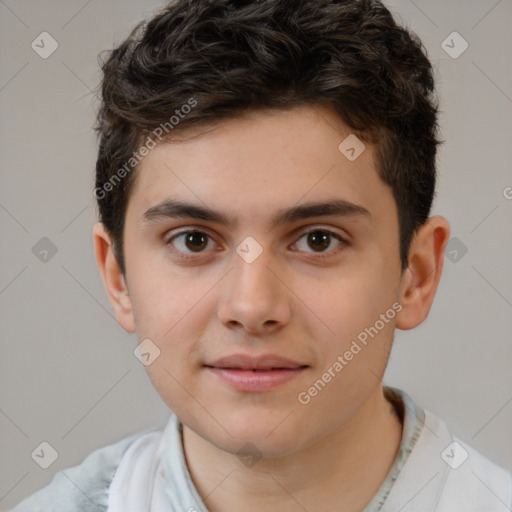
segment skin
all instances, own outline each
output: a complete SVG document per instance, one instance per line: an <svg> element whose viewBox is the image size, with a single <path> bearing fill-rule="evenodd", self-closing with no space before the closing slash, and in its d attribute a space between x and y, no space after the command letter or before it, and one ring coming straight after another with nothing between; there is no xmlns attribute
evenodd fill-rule
<svg viewBox="0 0 512 512"><path fill-rule="evenodd" d="M401 272L397 210L391 191L376 172L374 148L370 144L352 163L337 148L350 131L328 107L308 105L285 111L258 111L199 130L182 132L180 138L154 148L141 162L127 208L125 230L126 279L122 276L113 253L110 237L100 222L94 228L96 257L118 322L128 332L136 332L141 341L149 337L162 353L147 369L156 389L183 424L183 445L192 478L209 511L278 509L283 510L360 511L372 499L393 463L400 441L402 426L383 393L382 383L395 329L413 329L427 317L441 276L444 250L451 229L444 217L432 217L416 232L410 251L408 268ZM271 391L252 393L235 391L202 365L235 352L254 355L275 353L309 366L292 380ZM403 307L355 357L306 405L297 401L298 394L309 389L365 329L374 324L396 302ZM329 215L300 219L273 226L270 219L281 209L338 198L366 208L370 215ZM230 227L219 222L185 218L144 218L145 211L171 197L230 215L237 223ZM250 264L240 257L235 250L248 235L254 238L264 251ZM187 244L184 235L170 242L171 237L186 229L197 229L210 236L204 246ZM343 237L345 244L332 237L321 250L306 234L319 229ZM248 442L259 459L247 467L236 454Z"/></svg>

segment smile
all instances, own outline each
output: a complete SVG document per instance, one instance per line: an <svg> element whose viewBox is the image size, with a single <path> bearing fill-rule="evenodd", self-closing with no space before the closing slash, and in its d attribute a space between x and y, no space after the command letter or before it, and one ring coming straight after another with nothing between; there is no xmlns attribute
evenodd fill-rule
<svg viewBox="0 0 512 512"><path fill-rule="evenodd" d="M308 366L281 356L273 354L269 354L256 357L243 354L237 354L225 357L204 365L206 369L214 375L224 383L237 390L243 392L260 392L274 389L292 380L308 368Z"/></svg>
<svg viewBox="0 0 512 512"><path fill-rule="evenodd" d="M299 368L292 369L288 368L279 368L264 370L247 369L249 370L209 367L205 367L212 373L222 381L237 390L243 392L260 392L274 389L288 382L296 377L308 367L304 366Z"/></svg>

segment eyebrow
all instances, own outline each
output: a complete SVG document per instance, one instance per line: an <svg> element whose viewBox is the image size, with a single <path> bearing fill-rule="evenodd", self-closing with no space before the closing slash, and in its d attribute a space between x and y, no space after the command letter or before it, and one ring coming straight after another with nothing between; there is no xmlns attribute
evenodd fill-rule
<svg viewBox="0 0 512 512"><path fill-rule="evenodd" d="M370 221L375 222L371 214L365 207L340 199L334 199L326 201L306 203L286 209L279 210L271 219L271 226L276 227L283 224L315 217L333 215L343 217L352 217L356 216L365 217ZM188 218L221 223L231 229L235 228L239 224L233 217L207 207L178 200L167 199L146 210L143 216L143 222L146 223L167 218Z"/></svg>

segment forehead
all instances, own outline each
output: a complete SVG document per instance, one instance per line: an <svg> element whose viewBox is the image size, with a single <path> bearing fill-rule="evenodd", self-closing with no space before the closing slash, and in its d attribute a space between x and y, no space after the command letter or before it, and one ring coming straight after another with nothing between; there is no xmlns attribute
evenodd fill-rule
<svg viewBox="0 0 512 512"><path fill-rule="evenodd" d="M269 110L255 111L238 118L221 121L217 125L187 131L177 135L172 141L155 147L139 164L136 180L129 201L129 211L135 212L137 221L143 221L145 212L171 198L205 206L211 210L222 211L235 222L241 217L270 225L283 207L326 200L340 200L357 205L371 213L370 217L378 218L385 209L394 208L391 190L379 177L376 168L374 147L357 138L332 110L318 106L305 106L283 111ZM353 154L361 153L354 159Z"/></svg>

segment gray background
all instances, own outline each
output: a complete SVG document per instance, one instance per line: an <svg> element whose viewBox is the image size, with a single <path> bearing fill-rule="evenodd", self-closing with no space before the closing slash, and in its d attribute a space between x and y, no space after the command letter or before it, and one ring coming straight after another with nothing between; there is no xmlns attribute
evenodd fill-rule
<svg viewBox="0 0 512 512"><path fill-rule="evenodd" d="M97 214L92 194L96 144L93 132L95 98L92 92L100 78L96 55L126 37L133 25L162 4L154 0L64 1L0 0L0 144L1 166L0 201L0 319L1 339L0 376L0 510L4 511L51 480L57 470L79 463L90 451L146 428L163 426L169 412L150 383L142 364L133 355L137 337L124 332L114 319L93 255L92 228ZM386 4L422 38L436 69L441 108L442 147L439 156L440 181L433 213L445 215L451 224L456 253L446 256L444 275L430 316L418 329L397 333L386 382L406 390L420 405L445 418L456 434L502 465L512 469L512 346L512 248L511 225L512 188L512 81L510 60L512 8L510 0L437 1L401 0ZM60 455L48 469L41 469L30 456L43 440L49 442ZM42 59L30 46L42 31L48 31L60 46L48 59ZM456 59L448 55L440 45L455 30L470 44L467 50ZM58 248L56 254L43 263L31 250L45 236Z"/></svg>

